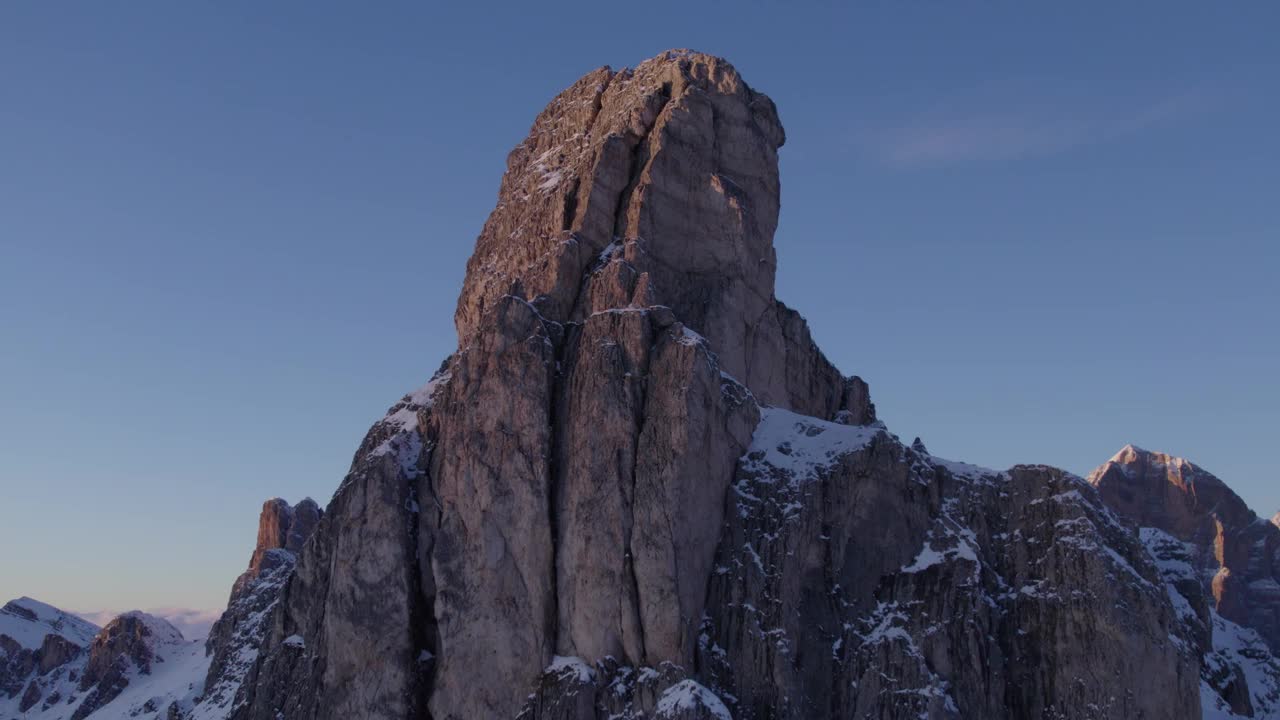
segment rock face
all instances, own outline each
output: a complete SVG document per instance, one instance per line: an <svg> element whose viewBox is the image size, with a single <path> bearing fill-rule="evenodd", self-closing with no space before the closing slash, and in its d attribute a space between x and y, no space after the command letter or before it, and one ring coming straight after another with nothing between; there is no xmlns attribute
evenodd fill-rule
<svg viewBox="0 0 1280 720"><path fill-rule="evenodd" d="M268 628L268 620L279 599L284 584L293 572L297 556L319 523L323 513L314 500L307 498L292 507L284 499L277 498L264 502L260 517L257 541L247 570L234 583L227 609L211 629L205 647L210 660L199 711L202 718L228 715L238 700L243 704L246 696L240 691L246 676L252 671Z"/></svg>
<svg viewBox="0 0 1280 720"><path fill-rule="evenodd" d="M1222 707L1239 716L1266 717L1280 714L1280 633L1280 528L1258 517L1225 483L1203 469L1183 459L1129 445L1088 477L1111 507L1139 527L1141 535L1171 589L1183 628L1180 635L1203 657L1201 672L1205 684L1215 696L1206 701L1206 708Z"/></svg>
<svg viewBox="0 0 1280 720"><path fill-rule="evenodd" d="M263 644L240 690L232 717L260 720L330 718L741 718L1199 718L1201 658L1178 634L1183 628L1164 580L1144 545L1085 481L1049 467L1021 466L1000 473L933 458L920 442L907 447L878 423L866 383L840 374L817 347L804 320L774 297L774 235L779 207L777 152L785 137L774 106L722 59L674 50L627 70L591 72L553 100L509 157L496 206L476 244L455 314L459 345L426 385L406 396L371 428L267 618Z"/></svg>

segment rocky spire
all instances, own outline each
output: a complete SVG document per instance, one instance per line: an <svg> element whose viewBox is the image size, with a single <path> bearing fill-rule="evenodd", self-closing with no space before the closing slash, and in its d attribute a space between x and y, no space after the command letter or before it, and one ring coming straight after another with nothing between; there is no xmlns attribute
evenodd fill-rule
<svg viewBox="0 0 1280 720"><path fill-rule="evenodd" d="M553 99L509 157L496 206L476 243L455 313L459 345L426 385L402 398L369 431L270 615L265 641L235 702L235 718L558 718L653 717L674 720L733 717L1036 717L1106 705L1101 717L1193 717L1195 682L1189 659L1167 641L1172 609L1140 547L1080 479L1046 467L1021 467L1004 474L941 461L902 444L877 422L866 383L841 376L816 346L803 319L775 298L773 233L779 208L777 152L785 138L774 106L721 58L673 50L630 69L593 71ZM1089 647L1059 648L1064 626ZM1060 601L1076 588L1089 588L1069 609ZM1026 536L1042 557L1006 539Z"/></svg>
<svg viewBox="0 0 1280 720"><path fill-rule="evenodd" d="M212 627L204 647L211 661L205 678L202 717L223 717L232 710L237 699L245 702L239 693L269 629L270 613L275 606L306 542L317 527L324 513L313 499L305 498L294 507L280 497L264 501L260 517L256 544L247 569L235 582L225 611Z"/></svg>
<svg viewBox="0 0 1280 720"><path fill-rule="evenodd" d="M323 513L316 502L308 497L293 506L281 498L275 498L265 501L260 514L257 540L248 568L233 587L232 603L240 590L270 569L279 556L274 550L283 550L295 557L300 552L305 541L314 530Z"/></svg>
<svg viewBox="0 0 1280 720"><path fill-rule="evenodd" d="M79 679L78 689L85 696L70 717L74 720L82 720L113 700L139 675L150 675L155 664L165 662L165 657L184 643L181 632L163 619L138 611L123 613L103 627L90 646L87 662Z"/></svg>

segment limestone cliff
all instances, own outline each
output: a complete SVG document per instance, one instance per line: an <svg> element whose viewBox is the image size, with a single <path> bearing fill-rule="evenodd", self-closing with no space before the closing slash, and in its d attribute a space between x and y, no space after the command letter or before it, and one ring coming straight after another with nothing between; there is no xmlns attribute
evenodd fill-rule
<svg viewBox="0 0 1280 720"><path fill-rule="evenodd" d="M1181 625L1160 573L1143 543L1081 478L1038 465L997 472L933 458L920 443L908 447L877 421L865 382L839 373L817 347L803 318L774 297L774 236L780 201L777 154L785 138L775 107L722 58L674 50L627 70L595 70L553 99L509 157L495 207L476 242L455 314L459 345L426 385L404 397L370 430L280 594L234 718L670 718L1199 718L1200 657L1178 635Z"/></svg>

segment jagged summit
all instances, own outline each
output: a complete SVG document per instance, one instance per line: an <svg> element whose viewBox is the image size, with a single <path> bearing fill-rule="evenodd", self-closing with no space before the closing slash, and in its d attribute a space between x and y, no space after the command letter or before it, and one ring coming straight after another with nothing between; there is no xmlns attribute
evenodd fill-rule
<svg viewBox="0 0 1280 720"><path fill-rule="evenodd" d="M1148 450L1130 443L1124 446L1111 457L1109 462L1120 463L1131 463L1140 458L1151 464L1176 468L1189 467L1198 472L1204 472L1198 469L1189 461L1183 458L1159 451Z"/></svg>

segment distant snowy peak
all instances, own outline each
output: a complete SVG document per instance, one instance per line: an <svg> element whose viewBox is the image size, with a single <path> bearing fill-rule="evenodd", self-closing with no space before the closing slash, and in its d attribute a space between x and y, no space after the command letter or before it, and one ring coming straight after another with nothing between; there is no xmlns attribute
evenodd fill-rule
<svg viewBox="0 0 1280 720"><path fill-rule="evenodd" d="M1280 516L1268 522L1258 517L1221 479L1187 460L1129 445L1092 473L1089 479L1111 507L1140 527L1140 535L1160 570L1182 626L1180 643L1202 655L1202 706L1204 718L1280 717L1280 609Z"/></svg>
<svg viewBox="0 0 1280 720"><path fill-rule="evenodd" d="M103 631L109 631L113 626L130 622L136 622L142 630L141 636L148 647L156 651L162 651L171 646L184 644L186 640L182 634L173 624L162 618L139 610L134 610L122 614L105 627Z"/></svg>
<svg viewBox="0 0 1280 720"><path fill-rule="evenodd" d="M39 648L47 635L56 635L82 648L87 648L100 628L95 624L52 606L25 596L8 602L0 610L0 635L12 638L22 648L34 650Z"/></svg>
<svg viewBox="0 0 1280 720"><path fill-rule="evenodd" d="M121 613L101 628L85 619L26 597L8 603L0 611L0 718L16 717L45 720L79 720L91 716L106 719L144 717L149 708L165 710L172 702L186 698L203 684L199 670L176 678L172 671L180 666L208 667L201 645L185 641L181 632L166 620L142 611ZM181 687L160 689L153 674L159 673Z"/></svg>
<svg viewBox="0 0 1280 720"><path fill-rule="evenodd" d="M1100 475L1111 465L1130 471L1139 468L1144 468L1164 472L1170 480L1184 487L1193 486L1196 480L1205 476L1218 485L1224 484L1211 474L1187 460L1183 458L1162 452L1147 450L1132 444L1127 444L1122 448L1090 476L1091 483L1095 475Z"/></svg>
<svg viewBox="0 0 1280 720"><path fill-rule="evenodd" d="M1102 492L1110 505L1142 527L1159 527L1184 540L1191 540L1196 535L1212 531L1214 523L1220 522L1227 527L1240 528L1255 522L1258 517L1227 484L1211 473L1188 460L1161 452L1146 450L1130 444L1125 446L1108 461L1089 474L1088 481Z"/></svg>

